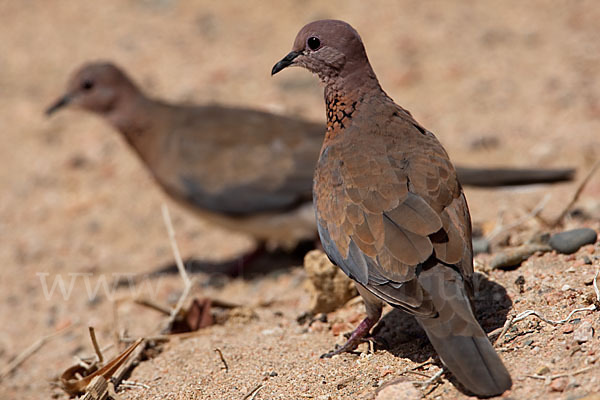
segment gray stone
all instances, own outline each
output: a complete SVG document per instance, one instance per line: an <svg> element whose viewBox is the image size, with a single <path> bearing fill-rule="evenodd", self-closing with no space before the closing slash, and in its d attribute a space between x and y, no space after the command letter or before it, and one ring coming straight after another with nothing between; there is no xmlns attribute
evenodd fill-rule
<svg viewBox="0 0 600 400"><path fill-rule="evenodd" d="M582 246L595 243L597 239L597 234L595 230L588 228L581 228L554 234L550 239L549 243L552 248L557 251L564 254L570 254L575 252Z"/></svg>

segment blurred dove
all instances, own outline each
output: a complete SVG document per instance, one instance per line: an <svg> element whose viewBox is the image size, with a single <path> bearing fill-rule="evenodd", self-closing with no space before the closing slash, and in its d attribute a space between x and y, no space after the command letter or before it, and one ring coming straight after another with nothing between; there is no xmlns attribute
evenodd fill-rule
<svg viewBox="0 0 600 400"><path fill-rule="evenodd" d="M66 93L46 110L49 115L64 107L70 106L90 111L102 117L121 133L166 193L207 220L232 230L246 233L273 247L293 248L299 241L316 239L316 229L312 207L312 176L322 140L322 125L298 119L250 109L225 107L216 105L196 106L170 104L146 96L121 69L110 63L97 62L83 65L70 78Z"/></svg>

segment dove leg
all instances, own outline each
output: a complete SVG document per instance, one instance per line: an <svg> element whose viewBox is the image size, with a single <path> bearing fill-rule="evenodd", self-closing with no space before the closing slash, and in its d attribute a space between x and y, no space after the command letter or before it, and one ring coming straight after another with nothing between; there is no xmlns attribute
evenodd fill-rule
<svg viewBox="0 0 600 400"><path fill-rule="evenodd" d="M355 350L358 345L363 342L364 338L368 335L372 327L377 323L381 316L383 304L367 291L357 284L356 286L364 301L367 314L367 318L363 319L350 336L348 340L344 345L321 356L321 358L329 358L335 355Z"/></svg>

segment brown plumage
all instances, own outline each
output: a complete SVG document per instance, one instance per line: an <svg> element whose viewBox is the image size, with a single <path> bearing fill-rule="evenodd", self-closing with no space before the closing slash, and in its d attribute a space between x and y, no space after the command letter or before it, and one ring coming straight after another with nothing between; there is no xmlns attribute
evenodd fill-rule
<svg viewBox="0 0 600 400"><path fill-rule="evenodd" d="M66 94L47 110L48 115L65 106L72 106L98 114L118 130L139 156L154 178L169 195L205 218L227 228L247 233L259 240L278 246L293 247L298 241L315 239L316 229L312 207L312 176L322 140L322 125L302 120L249 109L234 108L215 105L197 106L170 104L147 97L121 69L109 63L90 63L79 68L70 79Z"/></svg>
<svg viewBox="0 0 600 400"><path fill-rule="evenodd" d="M369 62L360 37L352 27L342 21L324 20L311 23L301 29L289 54L273 68L273 74L290 65L301 66L317 74L324 83L328 124L315 175L313 192L319 233L325 250L331 259L356 282L367 308L367 318L359 326L346 345L333 353L352 350L380 317L383 301L416 315L443 362L466 388L481 396L499 395L511 387L511 378L474 316L469 299L473 273L470 217L466 200L449 157L434 135L416 122L409 112L394 103L381 88Z"/></svg>

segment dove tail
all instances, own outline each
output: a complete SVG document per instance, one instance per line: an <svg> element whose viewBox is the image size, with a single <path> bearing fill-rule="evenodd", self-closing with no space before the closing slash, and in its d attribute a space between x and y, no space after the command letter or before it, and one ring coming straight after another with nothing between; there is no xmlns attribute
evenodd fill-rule
<svg viewBox="0 0 600 400"><path fill-rule="evenodd" d="M474 394L485 397L499 395L512 387L512 381L509 373L484 332L474 317L462 279L457 272L445 266L437 266L419 275L419 281L431 297L438 312L436 316L432 318L421 317L417 319L426 332L441 360L461 383Z"/></svg>
<svg viewBox="0 0 600 400"><path fill-rule="evenodd" d="M512 381L508 372L486 336L477 337L473 336L450 335L446 336L437 331L435 324L422 324L425 328L427 335L442 361L454 375L467 389L480 396L493 396L501 394L512 386Z"/></svg>

